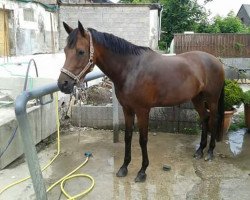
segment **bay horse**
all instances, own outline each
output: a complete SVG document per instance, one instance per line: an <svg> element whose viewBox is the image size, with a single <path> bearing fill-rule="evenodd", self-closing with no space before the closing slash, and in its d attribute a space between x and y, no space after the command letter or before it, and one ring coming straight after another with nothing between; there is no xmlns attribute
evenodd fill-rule
<svg viewBox="0 0 250 200"><path fill-rule="evenodd" d="M207 53L199 51L194 51L172 56L164 56L154 51L149 48L135 45L127 41L112 34L100 32L91 28L85 29L78 20L78 27L73 29L63 21L64 29L68 32L67 44L64 50L66 57L65 62L58 80L58 85L61 91L68 94L73 91L73 87L77 84L93 69L94 65L98 66L102 72L110 78L114 84L115 92L117 98L123 109L125 120L125 154L123 163L116 175L120 177L126 176L128 172L127 168L131 160L131 145L133 126L135 115L137 116L137 124L139 131L139 142L142 154L142 165L135 179L136 182L142 182L146 180L146 175L145 171L149 164L147 149L148 135L149 112L152 107L163 106L174 106L191 100L200 117L202 128L200 147L195 151L194 158L203 158L203 151L207 144L207 138L208 130L211 134L211 138L207 154L205 160L212 160L215 146L215 138L219 141L222 139L221 130L223 124L224 104L224 69L222 63L215 57Z"/></svg>

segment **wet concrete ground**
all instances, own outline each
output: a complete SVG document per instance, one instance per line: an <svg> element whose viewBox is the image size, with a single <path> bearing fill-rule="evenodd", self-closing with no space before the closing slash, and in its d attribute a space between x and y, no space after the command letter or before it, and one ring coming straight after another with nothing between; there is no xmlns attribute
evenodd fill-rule
<svg viewBox="0 0 250 200"><path fill-rule="evenodd" d="M112 143L112 131L75 129L74 131L63 135L61 141L61 154L52 165L48 168L44 174L45 183L47 187L72 170L85 160L84 153L87 151L92 151L93 155L85 166L80 169L77 173L86 173L92 176L95 180L95 186L93 190L82 199L99 200L122 199L131 200L143 199L154 200L176 200L189 199L187 200L200 199L215 200L220 199L245 200L250 199L250 135L243 131L229 134L229 139L217 144L215 151L215 159L211 162L206 162L202 159L196 161L192 156L200 140L200 135L186 135L178 134L158 133L154 136L152 132L149 133L148 149L150 164L147 170L147 180L143 183L135 183L134 179L141 166L141 153L138 141L138 134L134 133L132 148L132 159L127 177L122 178L118 178L115 174L123 162L124 150L123 134L119 135L122 141L116 144ZM0 199L17 200L35 199L32 186L31 181L27 181L8 190L1 195ZM0 189L7 184L12 182L26 175L28 172L26 164L24 163L17 165L13 165L4 170L0 171ZM70 180L64 187L73 194L80 192L85 185L86 188L89 182L82 178ZM56 143L54 142L39 153L41 165L45 165L49 159L51 159L56 152ZM47 194L50 200L65 199L60 193L59 187L57 187ZM163 171L162 167L165 164L171 166L171 171Z"/></svg>

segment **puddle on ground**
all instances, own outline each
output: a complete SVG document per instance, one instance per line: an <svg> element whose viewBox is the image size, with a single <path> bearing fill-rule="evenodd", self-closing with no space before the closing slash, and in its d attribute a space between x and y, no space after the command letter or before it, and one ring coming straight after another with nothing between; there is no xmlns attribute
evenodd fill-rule
<svg viewBox="0 0 250 200"><path fill-rule="evenodd" d="M228 140L231 152L232 152L234 156L235 156L241 153L241 152L243 148L244 137L246 133L247 135L247 129L240 129L236 131L230 131L228 134Z"/></svg>

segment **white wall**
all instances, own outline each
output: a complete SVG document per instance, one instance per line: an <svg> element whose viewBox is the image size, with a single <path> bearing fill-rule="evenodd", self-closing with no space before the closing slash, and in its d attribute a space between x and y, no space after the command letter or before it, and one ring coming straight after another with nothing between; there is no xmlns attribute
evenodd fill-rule
<svg viewBox="0 0 250 200"><path fill-rule="evenodd" d="M152 49L156 49L158 48L159 32L159 25L158 10L150 10L150 30L149 45Z"/></svg>
<svg viewBox="0 0 250 200"><path fill-rule="evenodd" d="M58 48L58 14L46 11L40 4L36 3L26 3L14 1L4 0L0 0L0 9L5 5L5 9L10 13L8 21L9 21L9 29L10 35L9 35L11 55L25 55L39 53L47 53L52 52L52 46L57 52ZM34 21L24 21L24 9L28 9L26 8L33 9L34 13ZM53 33L54 39L54 44L52 44L52 40L51 29L53 29L54 35Z"/></svg>

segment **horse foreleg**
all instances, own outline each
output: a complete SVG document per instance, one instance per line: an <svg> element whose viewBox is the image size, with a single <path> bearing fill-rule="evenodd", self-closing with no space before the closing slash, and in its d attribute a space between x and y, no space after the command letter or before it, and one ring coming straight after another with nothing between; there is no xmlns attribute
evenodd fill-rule
<svg viewBox="0 0 250 200"><path fill-rule="evenodd" d="M117 177L124 177L126 176L128 172L127 168L131 160L131 145L133 130L134 119L135 115L134 112L128 109L123 108L124 115L125 119L125 134L124 138L125 142L125 151L124 162L123 164L117 173Z"/></svg>
<svg viewBox="0 0 250 200"><path fill-rule="evenodd" d="M135 177L135 182L142 182L146 180L146 174L145 172L149 164L149 162L147 150L148 132L149 113L150 110L144 109L137 112L136 113L138 120L138 125L140 137L139 140L140 145L142 154L142 166L138 173L136 179Z"/></svg>

